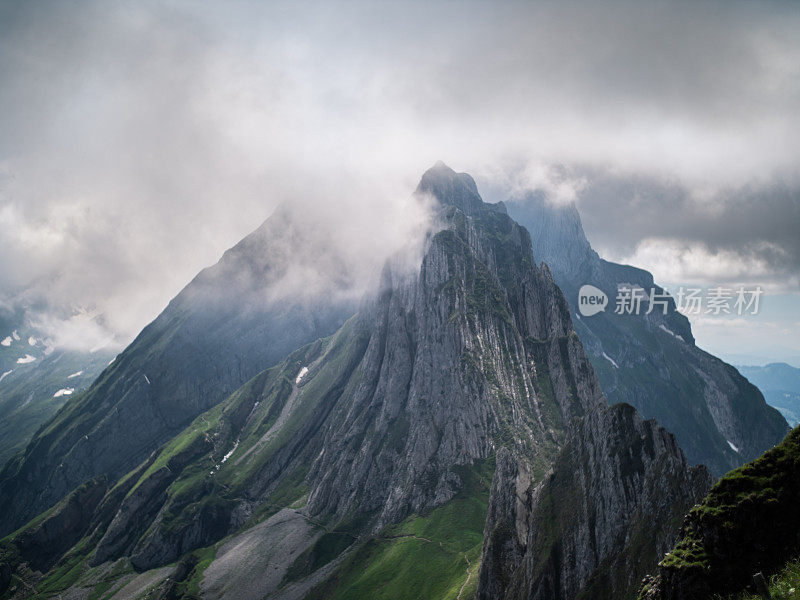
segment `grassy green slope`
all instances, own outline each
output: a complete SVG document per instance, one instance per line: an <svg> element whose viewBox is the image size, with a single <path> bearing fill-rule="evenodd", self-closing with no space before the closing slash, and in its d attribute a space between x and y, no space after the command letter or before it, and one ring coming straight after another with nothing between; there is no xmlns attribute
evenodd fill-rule
<svg viewBox="0 0 800 600"><path fill-rule="evenodd" d="M0 468L16 453L23 449L39 427L46 422L72 397L90 385L103 370L116 352L104 349L96 352L57 351L47 355L39 341L36 346L32 346L24 339L13 343L10 347L0 346L0 375L6 374L0 381ZM26 364L17 364L16 359L26 355L34 356L37 360ZM54 395L60 390L72 390L71 394Z"/></svg>
<svg viewBox="0 0 800 600"><path fill-rule="evenodd" d="M782 570L771 577L768 583L768 587L772 600L800 600L800 558L795 558L786 564ZM745 591L729 597L726 600L763 600L763 596L749 591Z"/></svg>
<svg viewBox="0 0 800 600"><path fill-rule="evenodd" d="M121 497L130 496L141 484L166 466L176 474L167 488L163 524L167 531L178 530L190 522L196 513L209 505L229 505L250 483L251 479L325 397L330 388L336 386L339 372L347 372L350 364L363 349L363 336L349 334L355 324L352 319L338 334L315 342L294 352L282 363L257 375L224 401L200 415L180 433L162 447L153 458L119 480L109 494L123 488ZM27 582L30 597L49 597L73 586L111 589L116 580L130 573L130 569L104 573L89 566L89 559L103 532L98 530L83 538L41 578L32 575ZM289 506L307 493L304 470L293 469L282 474L273 491L243 528L249 527L267 518L285 506ZM291 416L269 441L249 456L239 461L263 436L277 420L290 395L301 365L313 365L315 360L330 352L332 359L309 371L298 393ZM215 545L190 552L185 558L196 555L199 561L181 588L196 587ZM52 513L52 509L37 517L4 540L12 544L16 534L34 527ZM17 588L23 583L17 576Z"/></svg>
<svg viewBox="0 0 800 600"><path fill-rule="evenodd" d="M337 600L416 600L421 598L442 600L473 597L476 589L487 505L495 460L490 459L463 471L464 488L453 500L425 515L415 515L361 544L349 555L329 578L309 594L309 598Z"/></svg>

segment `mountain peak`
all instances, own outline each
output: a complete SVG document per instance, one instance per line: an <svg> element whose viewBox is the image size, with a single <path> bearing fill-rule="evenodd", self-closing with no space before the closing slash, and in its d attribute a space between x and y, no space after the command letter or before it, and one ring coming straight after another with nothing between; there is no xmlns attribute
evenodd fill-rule
<svg viewBox="0 0 800 600"><path fill-rule="evenodd" d="M598 258L586 238L579 213L574 203L555 203L548 200L541 192L528 191L510 199L512 217L527 227L531 234L534 255L537 260L544 261L560 276L574 271L577 265L587 265Z"/></svg>
<svg viewBox="0 0 800 600"><path fill-rule="evenodd" d="M482 211L486 206L480 196L474 179L466 173L458 173L441 161L437 161L435 165L424 173L415 194L429 194L433 196L444 206L453 206L468 214L472 215Z"/></svg>

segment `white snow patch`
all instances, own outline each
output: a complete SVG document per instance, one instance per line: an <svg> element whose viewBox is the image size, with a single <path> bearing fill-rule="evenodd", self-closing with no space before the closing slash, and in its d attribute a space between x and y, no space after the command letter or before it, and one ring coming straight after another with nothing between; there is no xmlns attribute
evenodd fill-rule
<svg viewBox="0 0 800 600"><path fill-rule="evenodd" d="M28 339L28 344L31 346L35 346L37 343L37 341L35 337L31 336Z"/></svg>
<svg viewBox="0 0 800 600"><path fill-rule="evenodd" d="M222 464L226 462L233 454L236 450L239 444L239 439L237 438L233 447L229 452L224 455L220 464Z"/></svg>
<svg viewBox="0 0 800 600"><path fill-rule="evenodd" d="M55 393L53 397L59 397L63 396L70 395L74 392L74 388L64 388L59 390Z"/></svg>
<svg viewBox="0 0 800 600"><path fill-rule="evenodd" d="M739 450L730 440L726 440L731 449L738 453L739 451Z"/></svg>
<svg viewBox="0 0 800 600"><path fill-rule="evenodd" d="M112 358L108 363L108 365L111 365L116 359L116 357Z"/></svg>
<svg viewBox="0 0 800 600"><path fill-rule="evenodd" d="M214 468L210 473L212 475L221 468L222 464L224 464L233 454L236 450L239 444L240 440L241 439L237 438L233 447L229 452L224 455L220 463L216 464Z"/></svg>
<svg viewBox="0 0 800 600"><path fill-rule="evenodd" d="M662 324L658 326L661 329L672 336L681 341L685 341L683 337L681 335L677 334Z"/></svg>
<svg viewBox="0 0 800 600"><path fill-rule="evenodd" d="M37 359L36 358L26 353L25 357L20 358L15 361L19 364L25 364L33 362Z"/></svg>
<svg viewBox="0 0 800 600"><path fill-rule="evenodd" d="M18 341L21 339L17 331L15 330L12 332L12 336L14 340Z"/></svg>
<svg viewBox="0 0 800 600"><path fill-rule="evenodd" d="M296 380L296 384L299 384L303 377L307 374L308 370L308 368L307 367L303 367L297 376Z"/></svg>
<svg viewBox="0 0 800 600"><path fill-rule="evenodd" d="M84 371L83 370L79 370L79 371L72 374L68 376L68 379L74 378L79 376L83 374Z"/></svg>
<svg viewBox="0 0 800 600"><path fill-rule="evenodd" d="M1 374L0 377L0 381L1 381L7 376L13 372L13 370L9 370Z"/></svg>
<svg viewBox="0 0 800 600"><path fill-rule="evenodd" d="M683 342L685 342L684 338L680 335L671 330L661 323L658 327L666 333L670 335Z"/></svg>
<svg viewBox="0 0 800 600"><path fill-rule="evenodd" d="M1 342L0 340L0 345L7 347L11 346L12 340L11 336L6 336Z"/></svg>
<svg viewBox="0 0 800 600"><path fill-rule="evenodd" d="M143 374L144 378L148 385L151 383L149 379L146 374Z"/></svg>
<svg viewBox="0 0 800 600"><path fill-rule="evenodd" d="M603 353L603 357L607 359L615 368L619 368L616 362L608 355L604 352Z"/></svg>
<svg viewBox="0 0 800 600"><path fill-rule="evenodd" d="M253 406L245 422L245 426L249 423L257 409L259 405L259 401L256 401Z"/></svg>

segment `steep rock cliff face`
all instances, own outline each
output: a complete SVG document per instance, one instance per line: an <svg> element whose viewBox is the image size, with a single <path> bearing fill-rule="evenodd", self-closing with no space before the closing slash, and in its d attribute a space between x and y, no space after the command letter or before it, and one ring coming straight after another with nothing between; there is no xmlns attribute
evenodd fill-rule
<svg viewBox="0 0 800 600"><path fill-rule="evenodd" d="M297 263L297 256L310 257L309 247L319 246L318 272L331 283L328 289L339 289L347 277L340 266L325 263L325 241L307 235L288 212L281 210L222 257L218 264L201 272L104 372L88 390L71 400L37 432L25 450L10 460L0 474L0 535L9 532L52 505L81 482L103 473L113 483L204 411L222 400L248 379L302 345L334 331L355 310L351 300L329 293L289 299L278 296L281 281Z"/></svg>
<svg viewBox="0 0 800 600"><path fill-rule="evenodd" d="M41 519L31 524L14 537L14 544L20 555L33 569L43 571L51 567L56 560L66 552L86 534L90 527L96 511L108 489L106 479L100 476L77 488L52 509L43 515Z"/></svg>
<svg viewBox="0 0 800 600"><path fill-rule="evenodd" d="M531 263L528 234L501 211L482 203L472 180L441 168L425 174L419 192L429 192L447 202L441 217L447 226L433 236L418 273L409 278L387 273L384 295L364 313L365 321L374 324L356 386L334 409L324 429L323 452L309 472L312 483L309 511L344 516L356 505L362 510L379 509L378 527L443 503L455 493L459 483L453 467L487 457L502 442L542 464L548 463L563 434L564 424L603 399L574 334L564 300L546 268L539 269Z"/></svg>
<svg viewBox="0 0 800 600"><path fill-rule="evenodd" d="M532 481L528 465L509 454L501 454L492 489L484 539L484 555L477 598L485 599L514 599L629 598L635 595L643 575L673 543L677 533L676 515L695 504L710 487L712 479L706 467L687 468L686 461L673 436L651 421L643 421L629 405L619 404L609 408L599 407L573 427L551 473L541 482Z"/></svg>
<svg viewBox="0 0 800 600"><path fill-rule="evenodd" d="M183 469L171 469L168 480L153 466L124 502L94 555L94 564L128 554L136 567L144 569L170 562L186 552L209 543L247 522L292 477L300 474L308 490L307 515L324 523L360 522L362 531L376 531L413 513L422 513L450 500L463 485L457 468L490 457L501 444L524 456L541 475L552 462L569 422L603 402L601 391L571 326L568 309L547 268L533 265L527 232L500 210L481 202L472 179L441 166L425 174L418 190L440 199L439 230L430 236L420 267L411 272L391 264L385 270L381 290L333 337L298 351L277 367L261 375L215 410L202 416L156 459L155 465L175 460L172 447L190 448L210 439L211 445Z"/></svg>
<svg viewBox="0 0 800 600"><path fill-rule="evenodd" d="M697 347L687 318L677 311L671 299L665 315L660 304L648 315L649 301L642 301L640 314L614 314L619 286L642 288L649 295L651 288L662 291L648 271L602 260L586 240L578 212L574 205L553 205L540 194L526 193L507 202L511 215L531 232L534 255L551 267L555 279L571 306L576 330L594 366L609 404L623 402L633 405L645 418L653 418L675 435L691 464L706 464L717 476L756 457L780 441L788 430L788 425L776 410L767 405L761 393L731 366ZM578 291L583 284L590 284L604 291L610 301L605 312L581 318L577 305Z"/></svg>

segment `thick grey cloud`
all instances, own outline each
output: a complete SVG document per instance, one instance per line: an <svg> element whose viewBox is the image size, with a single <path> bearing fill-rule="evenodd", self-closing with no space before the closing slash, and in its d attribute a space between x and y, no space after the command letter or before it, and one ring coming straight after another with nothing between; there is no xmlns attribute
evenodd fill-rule
<svg viewBox="0 0 800 600"><path fill-rule="evenodd" d="M674 267L661 275L678 277L670 281L691 280L708 283L724 284L735 283L763 284L777 290L798 292L800 286L800 188L779 181L716 191L712 195L697 194L679 183L644 177L617 177L604 173L595 172L581 175L583 186L576 196L590 240L611 258L636 261L649 253L661 253L664 262L673 261ZM696 264L679 262L695 254ZM708 264L709 260L718 262L717 266Z"/></svg>
<svg viewBox="0 0 800 600"><path fill-rule="evenodd" d="M800 155L800 11L793 3L588 3L306 3L91 2L3 2L0 6L0 292L8 298L22 291L48 305L91 307L106 315L107 327L130 337L194 274L263 220L280 202L299 203L320 222L342 231L340 252L350 261L362 256L365 274L419 222L406 200L422 171L439 158L499 189L521 183L579 199L593 239L612 255L634 254L644 240L660 239L723 251L728 261L758 264L773 276L797 272L797 196Z"/></svg>

